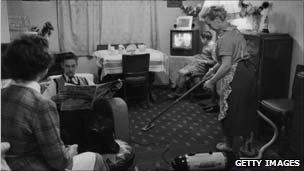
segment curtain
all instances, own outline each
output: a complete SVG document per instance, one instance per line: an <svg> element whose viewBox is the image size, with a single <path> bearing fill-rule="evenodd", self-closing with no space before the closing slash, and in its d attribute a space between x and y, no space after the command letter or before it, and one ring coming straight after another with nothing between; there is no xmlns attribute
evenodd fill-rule
<svg viewBox="0 0 304 171"><path fill-rule="evenodd" d="M58 25L59 43L60 51L71 51L79 55L91 55L96 49L97 44L114 44L137 43L145 43L148 47L157 48L158 41L157 28L156 5L156 1L150 0L151 1L143 0L118 1L86 0L57 0L57 11Z"/></svg>

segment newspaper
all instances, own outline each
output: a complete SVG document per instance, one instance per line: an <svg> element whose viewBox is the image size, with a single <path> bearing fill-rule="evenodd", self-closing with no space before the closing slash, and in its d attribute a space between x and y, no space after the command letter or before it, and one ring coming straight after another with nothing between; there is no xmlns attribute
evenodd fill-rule
<svg viewBox="0 0 304 171"><path fill-rule="evenodd" d="M115 93L122 87L122 82L121 80L117 80L115 81L109 82L101 84L80 86L71 84L65 84L65 85L61 91L59 91L58 96L61 100L60 107L61 111L79 110L83 110L92 109L93 107L94 102L99 99L107 99L112 98Z"/></svg>

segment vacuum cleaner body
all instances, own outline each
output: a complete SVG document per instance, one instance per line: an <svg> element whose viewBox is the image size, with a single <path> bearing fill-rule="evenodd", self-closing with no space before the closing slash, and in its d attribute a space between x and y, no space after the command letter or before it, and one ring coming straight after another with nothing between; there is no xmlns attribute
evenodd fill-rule
<svg viewBox="0 0 304 171"><path fill-rule="evenodd" d="M211 152L207 153L201 153L189 154L178 156L171 162L172 168L177 171L195 171L216 170L224 170L233 167L235 161L238 159L232 152ZM274 133L272 139L260 148L258 155L255 157L244 158L244 157L238 158L240 159L261 159L264 152L268 147L274 143L278 136L278 129L274 123L268 118L259 111L258 110L258 115L269 124L271 125L274 131Z"/></svg>
<svg viewBox="0 0 304 171"><path fill-rule="evenodd" d="M171 163L173 169L177 171L196 171L215 170L222 170L231 168L236 158L233 154L234 153L218 152L210 152L208 153L192 153L184 155L177 156Z"/></svg>

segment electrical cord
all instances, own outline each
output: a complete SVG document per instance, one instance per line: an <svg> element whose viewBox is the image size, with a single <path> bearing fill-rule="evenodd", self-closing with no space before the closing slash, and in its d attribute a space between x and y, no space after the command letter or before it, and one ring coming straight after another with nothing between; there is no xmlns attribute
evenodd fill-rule
<svg viewBox="0 0 304 171"><path fill-rule="evenodd" d="M166 158L165 155L169 150L171 145L170 143L169 145L167 145L166 149L161 153L161 157L164 162L168 165L170 165L170 164Z"/></svg>

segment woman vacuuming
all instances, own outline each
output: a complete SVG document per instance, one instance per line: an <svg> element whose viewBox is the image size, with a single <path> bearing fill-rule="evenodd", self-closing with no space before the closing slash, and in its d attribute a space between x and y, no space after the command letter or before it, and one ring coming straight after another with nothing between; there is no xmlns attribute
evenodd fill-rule
<svg viewBox="0 0 304 171"><path fill-rule="evenodd" d="M216 85L220 100L219 99L220 110L218 118L221 123L224 136L224 141L217 144L216 148L221 151L233 151L238 156L256 155L251 153L250 144L256 122L256 111L257 107L255 70L254 65L250 61L250 57L247 51L246 42L243 36L236 27L232 25L226 20L227 14L226 10L222 7L218 6L211 6L203 13L202 17L207 25L217 33L216 50L216 56L218 63L213 68L209 70L206 77L211 77L205 82L204 87L212 90L215 85Z"/></svg>

